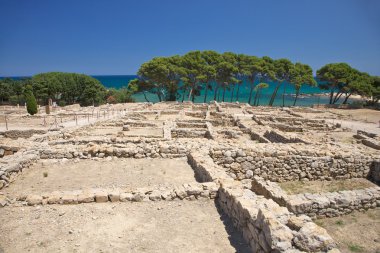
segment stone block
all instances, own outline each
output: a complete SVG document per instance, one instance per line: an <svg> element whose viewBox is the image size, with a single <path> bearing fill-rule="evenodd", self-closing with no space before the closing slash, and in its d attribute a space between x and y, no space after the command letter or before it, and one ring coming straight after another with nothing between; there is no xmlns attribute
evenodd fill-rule
<svg viewBox="0 0 380 253"><path fill-rule="evenodd" d="M67 194L64 194L62 197L62 203L65 204L77 204L78 202L78 200L77 195L73 194L69 194L71 193Z"/></svg>
<svg viewBox="0 0 380 253"><path fill-rule="evenodd" d="M43 200L42 196L36 195L28 195L26 199L27 204L33 206L33 205L37 205L42 204L42 200Z"/></svg>
<svg viewBox="0 0 380 253"><path fill-rule="evenodd" d="M119 190L111 190L113 191L109 192L108 196L111 202L118 202L120 199L120 194Z"/></svg>
<svg viewBox="0 0 380 253"><path fill-rule="evenodd" d="M79 194L77 198L79 203L90 203L95 201L95 197L94 193L93 193L89 191L84 191L83 193Z"/></svg>
<svg viewBox="0 0 380 253"><path fill-rule="evenodd" d="M295 245L300 249L309 252L327 251L332 249L336 247L336 245L334 241L324 228L320 227L312 222L308 222L301 228L296 236L295 235L294 241Z"/></svg>
<svg viewBox="0 0 380 253"><path fill-rule="evenodd" d="M101 203L108 202L108 194L106 192L102 191L95 191L95 200L97 203Z"/></svg>

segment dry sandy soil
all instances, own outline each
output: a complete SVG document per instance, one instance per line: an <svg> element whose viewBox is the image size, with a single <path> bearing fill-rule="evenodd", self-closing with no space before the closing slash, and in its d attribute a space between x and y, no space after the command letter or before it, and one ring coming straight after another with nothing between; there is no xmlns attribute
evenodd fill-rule
<svg viewBox="0 0 380 253"><path fill-rule="evenodd" d="M186 183L196 182L194 172L188 163L186 158L168 159L158 158L160 159L116 159L109 160L91 160L67 161L63 163L56 160L48 160L36 163L18 176L15 181L7 188L2 190L11 196L17 196L17 194L36 193L51 192L57 190L75 190L100 187L104 188L113 187L124 187L128 188L147 187L153 185L174 186ZM47 177L44 177L44 173L47 173Z"/></svg>
<svg viewBox="0 0 380 253"><path fill-rule="evenodd" d="M355 132L358 130L363 130L372 132L380 135L380 129L379 125L380 117L380 110L364 109L328 109L325 113L321 114L307 113L299 113L303 116L309 118L324 118L327 122L332 123L340 123L344 127L351 128Z"/></svg>
<svg viewBox="0 0 380 253"><path fill-rule="evenodd" d="M355 212L346 216L322 219L317 221L318 224L325 228L338 244L339 249L344 253L349 252L376 253L380 253L380 210L378 207L377 209L369 210L364 213L359 212Z"/></svg>
<svg viewBox="0 0 380 253"><path fill-rule="evenodd" d="M163 129L161 128L143 127L137 128L139 127L134 127L130 128L130 131L124 131L121 133L125 136L136 136L153 137L163 137Z"/></svg>
<svg viewBox="0 0 380 253"><path fill-rule="evenodd" d="M171 202L159 202L84 204L71 206L67 205L62 205L31 207L5 207L0 213L0 248L9 253L16 252L249 252L247 245L243 241L242 236L233 230L228 220L217 211L213 201L175 201Z"/></svg>
<svg viewBox="0 0 380 253"><path fill-rule="evenodd" d="M370 123L378 123L380 119L380 111L369 109L329 109L331 112L342 116L345 118L347 117L353 120L365 122Z"/></svg>
<svg viewBox="0 0 380 253"><path fill-rule="evenodd" d="M349 190L362 189L372 187L376 187L376 185L368 180L363 178L355 178L351 179L342 180L324 181L310 181L306 182L300 181L292 181L279 183L280 187L285 190L289 194L310 193L329 192L333 192L345 190Z"/></svg>

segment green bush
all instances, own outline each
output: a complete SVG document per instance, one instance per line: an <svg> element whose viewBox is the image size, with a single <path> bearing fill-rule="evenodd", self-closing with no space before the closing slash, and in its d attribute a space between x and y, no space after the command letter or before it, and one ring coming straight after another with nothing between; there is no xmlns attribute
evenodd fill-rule
<svg viewBox="0 0 380 253"><path fill-rule="evenodd" d="M38 111L37 107L37 103L34 95L32 91L32 87L28 85L29 86L26 86L25 92L24 94L26 102L27 110L27 112L31 115L33 115L37 113Z"/></svg>

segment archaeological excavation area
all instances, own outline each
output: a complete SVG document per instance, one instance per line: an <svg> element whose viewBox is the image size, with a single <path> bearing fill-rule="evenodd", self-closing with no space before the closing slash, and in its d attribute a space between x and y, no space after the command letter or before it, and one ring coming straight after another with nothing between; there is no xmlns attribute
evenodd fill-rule
<svg viewBox="0 0 380 253"><path fill-rule="evenodd" d="M236 103L218 103L202 104L167 102L154 104L142 103L107 105L95 108L66 107L54 109L50 115L27 116L21 108L2 108L11 124L0 132L0 252L289 252L380 252L380 136L362 121L353 121L352 117L338 111L308 108L285 108L257 107ZM363 124L363 128L350 127L351 121L353 126Z"/></svg>

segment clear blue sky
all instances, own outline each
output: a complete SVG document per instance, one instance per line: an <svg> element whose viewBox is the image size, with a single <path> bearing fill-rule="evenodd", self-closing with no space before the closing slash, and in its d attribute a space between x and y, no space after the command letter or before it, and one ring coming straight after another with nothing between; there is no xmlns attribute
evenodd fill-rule
<svg viewBox="0 0 380 253"><path fill-rule="evenodd" d="M380 0L272 0L266 1L240 0L78 0L0 0L1 19L0 24L0 76L32 75L37 73L49 71L61 71L91 74L135 74L140 64L156 56L168 56L176 54L183 54L191 50L215 50L220 52L229 51L260 56L268 55L273 58L280 58L284 57L311 65L314 71L326 63L337 62L346 62L362 71L375 75L380 75Z"/></svg>

